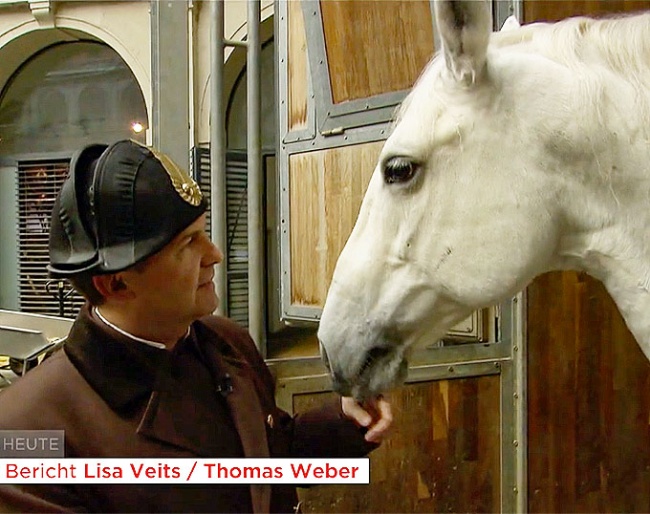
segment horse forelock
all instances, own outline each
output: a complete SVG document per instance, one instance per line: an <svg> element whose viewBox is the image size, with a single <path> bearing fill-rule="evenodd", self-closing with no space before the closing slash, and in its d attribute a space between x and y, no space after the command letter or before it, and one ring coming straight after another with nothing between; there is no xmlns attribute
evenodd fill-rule
<svg viewBox="0 0 650 514"><path fill-rule="evenodd" d="M444 67L444 59L442 53L438 52L434 56L423 70L418 78L411 91L406 97L397 110L394 118L393 127L401 121L413 102L416 95L424 93L428 95L432 93L434 80L440 73Z"/></svg>

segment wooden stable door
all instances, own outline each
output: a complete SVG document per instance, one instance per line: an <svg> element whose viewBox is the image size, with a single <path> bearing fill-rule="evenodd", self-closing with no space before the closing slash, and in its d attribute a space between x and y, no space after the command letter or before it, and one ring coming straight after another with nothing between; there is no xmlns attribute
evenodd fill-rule
<svg viewBox="0 0 650 514"><path fill-rule="evenodd" d="M305 512L332 513L394 513L473 512L494 513L500 510L501 467L500 458L500 379L498 375L408 384L388 395L395 415L394 428L390 436L381 447L370 455L370 485L331 485L299 490ZM299 412L316 405L334 393L294 395L294 408Z"/></svg>
<svg viewBox="0 0 650 514"><path fill-rule="evenodd" d="M599 282L583 274L566 272L547 274L537 279L528 290L528 512L650 512L650 365L626 327L612 300Z"/></svg>

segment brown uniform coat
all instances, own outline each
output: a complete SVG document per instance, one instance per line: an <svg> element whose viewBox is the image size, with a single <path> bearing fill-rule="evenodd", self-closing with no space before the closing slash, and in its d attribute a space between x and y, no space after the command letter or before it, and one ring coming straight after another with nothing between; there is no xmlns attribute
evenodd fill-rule
<svg viewBox="0 0 650 514"><path fill-rule="evenodd" d="M169 352L128 339L104 324L84 308L73 326L63 351L52 356L0 394L0 429L38 429L65 430L66 457L98 458L109 457L156 458L193 457L360 457L373 448L364 441L362 431L341 415L340 401L293 418L275 406L273 378L246 331L225 318L207 317L192 324L190 334ZM163 485L110 484L0 486L0 512L50 512L73 511L111 512L291 512L297 501L295 487L287 485ZM226 374L231 375L232 393L218 392Z"/></svg>

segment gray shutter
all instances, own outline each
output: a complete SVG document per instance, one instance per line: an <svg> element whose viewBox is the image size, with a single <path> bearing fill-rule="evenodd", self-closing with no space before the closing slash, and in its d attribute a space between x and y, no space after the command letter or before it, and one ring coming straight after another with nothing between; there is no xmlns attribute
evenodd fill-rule
<svg viewBox="0 0 650 514"><path fill-rule="evenodd" d="M74 318L83 302L83 298L72 290L71 286L66 281L50 279L46 267L49 261L48 240L51 211L56 197L68 173L69 167L69 160L53 160L49 161L23 161L18 163L18 187L17 196L18 215L19 285L20 310L24 312Z"/></svg>
<svg viewBox="0 0 650 514"><path fill-rule="evenodd" d="M248 257L247 234L247 167L246 154L238 152L228 152L226 156L226 201L227 233L227 249L220 249L227 254L227 273L228 317L248 328ZM211 188L210 150L206 147L195 147L192 153L193 158L192 169L194 177L199 183L203 192L210 198ZM206 230L210 231L209 222Z"/></svg>

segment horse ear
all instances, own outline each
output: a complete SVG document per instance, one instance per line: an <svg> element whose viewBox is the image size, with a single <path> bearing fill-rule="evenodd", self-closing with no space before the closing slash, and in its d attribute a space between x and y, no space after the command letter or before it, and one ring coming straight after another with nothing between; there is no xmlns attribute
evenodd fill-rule
<svg viewBox="0 0 650 514"><path fill-rule="evenodd" d="M436 0L434 3L437 28L442 41L442 49L447 67L458 82L467 85L475 83L485 68L487 48L492 28L492 18L489 0Z"/></svg>
<svg viewBox="0 0 650 514"><path fill-rule="evenodd" d="M500 30L502 32L511 31L509 30L514 30L521 27L520 23L514 15L510 15L504 22Z"/></svg>

